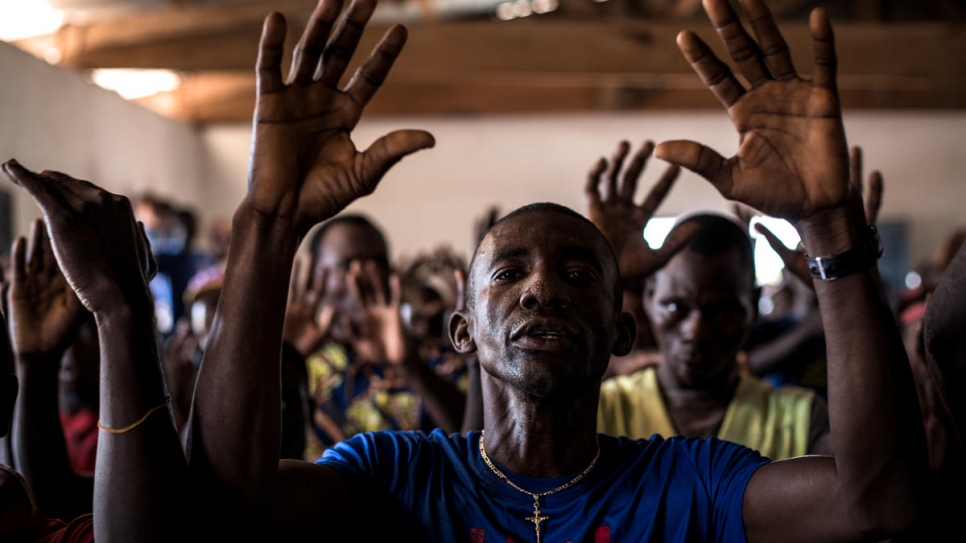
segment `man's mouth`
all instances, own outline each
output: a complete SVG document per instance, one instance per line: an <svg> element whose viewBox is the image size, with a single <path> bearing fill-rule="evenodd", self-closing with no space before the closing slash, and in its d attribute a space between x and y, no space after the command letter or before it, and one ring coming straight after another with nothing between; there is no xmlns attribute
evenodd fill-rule
<svg viewBox="0 0 966 543"><path fill-rule="evenodd" d="M512 331L510 339L514 344L524 349L535 350L557 350L569 346L577 335L575 331L568 325L559 321L540 318L527 321Z"/></svg>

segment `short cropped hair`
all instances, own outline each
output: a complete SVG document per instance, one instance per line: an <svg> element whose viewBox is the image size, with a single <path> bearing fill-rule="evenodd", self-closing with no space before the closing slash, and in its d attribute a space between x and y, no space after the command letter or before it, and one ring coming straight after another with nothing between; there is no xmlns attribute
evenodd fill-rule
<svg viewBox="0 0 966 543"><path fill-rule="evenodd" d="M309 239L309 249L312 255L319 255L320 247L326 233L333 227L339 225L353 226L369 230L377 235L385 248L386 255L390 254L387 239L382 230L373 223L369 218L362 214L356 213L349 213L345 214L341 214L329 219L318 226Z"/></svg>
<svg viewBox="0 0 966 543"><path fill-rule="evenodd" d="M754 285L755 277L755 269L754 250L751 239L747 231L737 220L723 214L708 212L699 212L679 217L675 222L672 232L687 223L697 224L697 229L690 237L684 248L703 256L714 256L730 250L736 251L741 262L749 273L750 280Z"/></svg>
<svg viewBox="0 0 966 543"><path fill-rule="evenodd" d="M614 289L615 312L620 312L623 304L623 288L617 259L610 244L596 226L584 216L570 208L559 204L548 202L539 202L522 206L512 211L493 223L480 240L475 248L468 267L465 306L472 307L474 298L471 294L474 290L472 270L481 244L493 228L505 221L525 214L551 212L578 219L586 224L598 234L608 249L608 255L614 266L616 279Z"/></svg>

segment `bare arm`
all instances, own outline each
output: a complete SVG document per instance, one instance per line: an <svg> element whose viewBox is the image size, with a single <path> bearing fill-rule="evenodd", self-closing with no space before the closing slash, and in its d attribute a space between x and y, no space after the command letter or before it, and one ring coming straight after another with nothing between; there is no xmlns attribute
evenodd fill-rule
<svg viewBox="0 0 966 543"><path fill-rule="evenodd" d="M10 296L10 318L17 373L20 385L13 425L13 449L18 469L29 483L39 508L52 518L70 519L92 510L93 481L90 476L76 474L72 469L59 413L58 374L63 355L75 337L85 311L59 269L43 221L39 219L31 223L29 247L26 238L19 237L13 245Z"/></svg>
<svg viewBox="0 0 966 543"><path fill-rule="evenodd" d="M796 324L794 328L772 340L756 346L748 351L748 363L750 371L755 375L762 376L777 370L807 341L813 338L822 336L821 314L816 310L812 310L803 321Z"/></svg>
<svg viewBox="0 0 966 543"><path fill-rule="evenodd" d="M94 484L94 535L99 542L159 542L192 537L187 525L187 468L168 403L156 337L153 308L148 282L156 270L143 229L134 219L130 202L121 196L110 194L89 183L54 172L35 174L11 160L3 168L8 177L31 194L43 210L58 264L71 288L97 322L101 355L100 388L100 428Z"/></svg>
<svg viewBox="0 0 966 543"><path fill-rule="evenodd" d="M923 326L927 366L953 423L962 452L966 453L966 400L961 392L962 383L966 382L966 338L963 333L966 327L966 244L962 244L943 274L938 285L927 302Z"/></svg>
<svg viewBox="0 0 966 543"><path fill-rule="evenodd" d="M875 267L836 280L815 282L827 342L830 422L836 458L807 457L772 463L756 471L744 495L744 522L749 541L829 541L886 539L911 528L918 518L928 474L925 443L914 383L895 319L886 303ZM710 181L723 196L794 223L810 256L836 255L866 240L869 234L860 199L849 181L849 158L836 85L836 64L831 24L824 10L813 11L810 23L815 59L812 81L798 78L786 46L763 0L742 0L759 42L753 41L726 0L704 0L705 10L751 88L746 88L694 33L682 32L677 41L686 58L727 109L742 141L736 156L726 159L708 147L690 141L664 142L656 155L695 171Z"/></svg>
<svg viewBox="0 0 966 543"><path fill-rule="evenodd" d="M220 504L215 512L224 524L244 530L270 503L278 469L280 430L280 363L287 290L297 245L311 227L337 213L353 201L372 192L387 169L406 155L433 145L433 136L421 131L396 131L376 140L368 150L359 152L349 137L364 109L388 73L406 38L406 29L394 25L343 89L337 87L375 5L372 0L354 0L338 25L341 0L322 0L314 11L297 46L287 81L283 81L281 65L286 31L285 17L276 12L265 18L257 65L258 86L248 194L234 214L231 245L223 288L196 385L188 447L192 479L205 506Z"/></svg>

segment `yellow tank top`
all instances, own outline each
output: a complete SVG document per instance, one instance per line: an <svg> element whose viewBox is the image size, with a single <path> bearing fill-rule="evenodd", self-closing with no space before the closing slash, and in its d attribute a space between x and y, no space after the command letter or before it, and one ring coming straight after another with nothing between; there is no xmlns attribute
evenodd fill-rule
<svg viewBox="0 0 966 543"><path fill-rule="evenodd" d="M788 386L775 388L768 383L752 376L742 375L734 397L728 407L717 438L742 444L757 450L766 457L776 460L807 454L812 404L815 392L803 387ZM648 438L655 434L667 437L676 434L659 388L656 369L652 366L625 376L618 376L607 380L602 384L598 416L598 432L636 439Z"/></svg>

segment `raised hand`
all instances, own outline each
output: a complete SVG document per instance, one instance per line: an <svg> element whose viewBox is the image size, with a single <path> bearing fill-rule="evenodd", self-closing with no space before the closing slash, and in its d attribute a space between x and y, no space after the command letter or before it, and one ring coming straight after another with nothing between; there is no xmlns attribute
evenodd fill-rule
<svg viewBox="0 0 966 543"><path fill-rule="evenodd" d="M406 41L407 30L397 24L388 31L367 60L361 64L344 89L340 90L338 84L357 46L365 26L375 8L375 0L353 0L332 34L343 5L342 0L322 0L315 9L295 50L287 80L283 81L281 67L286 31L286 21L280 13L272 13L265 19L257 64L257 102L254 115L255 143L253 147L247 203L256 213L291 221L300 236L318 222L334 215L355 199L370 194L388 169L406 155L434 145L434 138L427 132L411 130L396 131L379 138L366 151L358 152L350 137L366 106L385 79Z"/></svg>
<svg viewBox="0 0 966 543"><path fill-rule="evenodd" d="M127 198L106 191L86 181L77 180L63 173L48 171L37 173L28 170L13 159L3 164L3 170L9 179L27 190L43 211L57 266L86 309L94 313L110 307L112 303L138 296L143 300L150 300L149 282L157 270L142 225L135 220L130 202ZM47 270L54 266L54 262L45 260L42 269Z"/></svg>
<svg viewBox="0 0 966 543"><path fill-rule="evenodd" d="M727 159L705 145L690 141L668 141L658 146L656 156L694 171L709 180L724 197L744 203L766 214L791 220L806 219L821 211L836 207L845 202L849 194L848 171L848 152L836 83L836 59L832 29L827 13L819 8L811 13L810 28L814 46L813 80L803 80L795 71L788 48L763 0L741 1L758 39L758 44L747 33L727 0L705 0L705 9L738 68L751 85L746 89L730 70L695 33L686 30L678 35L679 48L697 73L727 109L739 136L740 145L737 155Z"/></svg>
<svg viewBox="0 0 966 543"><path fill-rule="evenodd" d="M26 239L19 236L12 247L13 262L9 294L12 350L23 360L33 359L50 360L58 365L62 355L74 339L85 311L74 292L59 269L43 220L37 219L31 223L29 248Z"/></svg>
<svg viewBox="0 0 966 543"><path fill-rule="evenodd" d="M359 336L355 342L355 350L362 359L369 362L397 366L405 362L411 351L400 311L401 299L401 290L399 277L394 272L389 279L389 292L387 292L375 262L369 261L363 263L354 260L347 275L348 286L351 295L357 298L362 314Z"/></svg>
<svg viewBox="0 0 966 543"><path fill-rule="evenodd" d="M295 259L293 270L293 277L290 287L290 295L286 309L284 335L285 340L304 356L308 356L318 349L326 338L335 313L335 306L325 303L325 291L327 270L318 266L311 266L306 258Z"/></svg>
<svg viewBox="0 0 966 543"><path fill-rule="evenodd" d="M654 149L654 143L647 140L636 153L625 171L620 175L625 160L630 150L629 142L621 141L609 164L606 158L600 158L589 173L585 189L588 217L606 237L618 258L621 276L628 286L642 281L664 265L686 242L692 230L684 228L678 229L656 250L651 249L643 237L644 228L672 187L680 172L680 168L673 165L668 167L640 205L634 203L634 198L640 176ZM601 178L606 173L607 178L606 193L602 195L600 190Z"/></svg>

